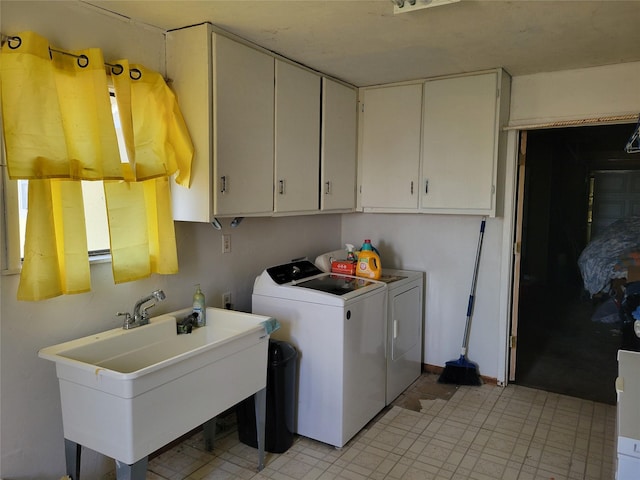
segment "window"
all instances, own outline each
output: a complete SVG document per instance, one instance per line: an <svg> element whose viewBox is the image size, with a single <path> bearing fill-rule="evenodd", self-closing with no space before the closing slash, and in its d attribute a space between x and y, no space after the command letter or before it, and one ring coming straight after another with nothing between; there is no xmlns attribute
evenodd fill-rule
<svg viewBox="0 0 640 480"><path fill-rule="evenodd" d="M106 210L102 181L82 181L82 185L86 227L88 248L90 256L102 255L108 254L110 249L109 240L108 224ZM20 259L24 258L24 247L28 199L28 180L18 180L18 211L20 242Z"/></svg>
<svg viewBox="0 0 640 480"><path fill-rule="evenodd" d="M90 257L109 255L110 250L108 224L103 185L102 181L82 181L82 185L88 248ZM17 220L19 233L20 259L24 259L24 246L27 214L28 210L28 180L19 180L10 183L17 183L17 193L14 188L7 188L4 195L10 195L13 191L17 196L17 204L18 216ZM129 162L122 132L119 114L114 92L110 91L112 113L118 140L121 162ZM7 218L7 228L11 231L11 219Z"/></svg>

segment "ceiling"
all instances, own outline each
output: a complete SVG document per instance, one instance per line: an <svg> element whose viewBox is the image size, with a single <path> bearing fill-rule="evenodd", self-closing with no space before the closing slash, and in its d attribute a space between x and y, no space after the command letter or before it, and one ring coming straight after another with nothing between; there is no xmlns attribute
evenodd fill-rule
<svg viewBox="0 0 640 480"><path fill-rule="evenodd" d="M395 15L391 0L291 0L287 1L211 0L190 1L114 0L88 0L84 2L120 14L136 21L169 30L207 21L279 54L357 86L363 86L503 67L513 76L626 62L640 61L640 1L536 1L518 0L512 1L468 0Z"/></svg>

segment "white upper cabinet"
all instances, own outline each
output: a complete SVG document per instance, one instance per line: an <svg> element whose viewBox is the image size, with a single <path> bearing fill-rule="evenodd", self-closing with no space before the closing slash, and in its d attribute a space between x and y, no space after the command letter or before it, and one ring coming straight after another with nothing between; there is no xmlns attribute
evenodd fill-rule
<svg viewBox="0 0 640 480"><path fill-rule="evenodd" d="M490 71L429 80L419 84L400 84L360 89L364 110L361 114L361 147L359 156L360 200L359 207L365 211L373 211L495 215L498 162L503 159L506 134L500 130L508 120L510 77L500 69Z"/></svg>
<svg viewBox="0 0 640 480"><path fill-rule="evenodd" d="M422 100L422 83L414 84L366 88L361 90L361 103L360 120L361 124L360 163L360 206L366 211L416 210L418 206L418 190L420 158Z"/></svg>
<svg viewBox="0 0 640 480"><path fill-rule="evenodd" d="M174 220L210 222L217 217L288 215L354 210L354 199L357 132L355 106L356 90L324 78L324 98L321 91L323 79L321 75L276 55L220 32L209 23L168 32L166 38L167 70L195 147L191 189L172 184Z"/></svg>
<svg viewBox="0 0 640 480"><path fill-rule="evenodd" d="M320 133L320 92L321 78L313 72L276 58L275 69L275 172L274 213L302 213L317 212L319 208Z"/></svg>
<svg viewBox="0 0 640 480"><path fill-rule="evenodd" d="M321 140L320 207L322 211L341 211L348 212L355 210L356 159L357 137L357 91L353 88L348 87L325 77L322 81L322 119Z"/></svg>
<svg viewBox="0 0 640 480"><path fill-rule="evenodd" d="M244 216L271 215L273 207L274 58L269 55L213 32L211 25L204 24L167 33L167 70L195 147L191 185L190 189L171 184L174 220L210 222L217 216Z"/></svg>
<svg viewBox="0 0 640 480"><path fill-rule="evenodd" d="M422 211L434 213L465 213L495 215L495 196L498 149L501 84L501 71L493 71L486 73L426 81L424 91L422 181L420 191L420 207Z"/></svg>
<svg viewBox="0 0 640 480"><path fill-rule="evenodd" d="M359 109L356 90L262 49L231 38L207 23L166 33L167 72L194 143L195 151L190 189L172 184L173 212L175 220L210 222L216 217L295 215L354 211L356 202L358 210L374 212L406 212L496 215L496 193L498 164L505 161L506 136L502 130L509 117L510 77L502 69L359 89Z"/></svg>
<svg viewBox="0 0 640 480"><path fill-rule="evenodd" d="M274 157L274 93L273 89L274 59L269 55L214 33L213 37L213 126L215 214L221 216L270 214L273 210L273 189L272 185Z"/></svg>

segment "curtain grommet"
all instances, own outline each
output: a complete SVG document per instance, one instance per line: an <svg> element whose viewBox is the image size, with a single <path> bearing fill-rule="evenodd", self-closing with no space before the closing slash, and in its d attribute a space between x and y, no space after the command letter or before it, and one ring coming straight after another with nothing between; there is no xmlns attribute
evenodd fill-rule
<svg viewBox="0 0 640 480"><path fill-rule="evenodd" d="M131 79L134 80L138 80L142 77L142 73L139 69L133 68L135 69L131 69L129 73Z"/></svg>
<svg viewBox="0 0 640 480"><path fill-rule="evenodd" d="M85 55L83 54L77 57L77 65L81 68L86 68L89 64L89 58Z"/></svg>
<svg viewBox="0 0 640 480"><path fill-rule="evenodd" d="M19 36L10 36L8 37L7 38L7 43L9 48L14 50L19 48L21 46L22 40ZM18 43L14 46L11 42L14 41Z"/></svg>

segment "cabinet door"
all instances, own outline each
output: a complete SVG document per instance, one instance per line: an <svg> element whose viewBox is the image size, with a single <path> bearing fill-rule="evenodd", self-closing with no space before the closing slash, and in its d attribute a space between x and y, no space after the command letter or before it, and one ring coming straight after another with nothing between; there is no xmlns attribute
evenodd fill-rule
<svg viewBox="0 0 640 480"><path fill-rule="evenodd" d="M435 80L425 82L423 126L423 160L421 192L421 208L431 211L445 211L465 213L493 213L494 202L497 148L497 101L498 85L496 72L490 73Z"/></svg>
<svg viewBox="0 0 640 480"><path fill-rule="evenodd" d="M213 78L214 118L213 122L215 214L219 216L238 216L271 214L273 210L273 190L274 72L274 59L269 55L214 33L213 38Z"/></svg>
<svg viewBox="0 0 640 480"><path fill-rule="evenodd" d="M367 89L363 90L362 137L360 162L361 206L364 208L388 210L399 209L418 209L418 184L419 174L422 100L422 84L411 84Z"/></svg>
<svg viewBox="0 0 640 480"><path fill-rule="evenodd" d="M355 207L357 125L357 91L327 78L323 78L322 107L321 162L321 211L352 211Z"/></svg>
<svg viewBox="0 0 640 480"><path fill-rule="evenodd" d="M276 63L275 112L275 175L274 212L282 213L318 211L319 205L320 83L320 77L302 68L278 59Z"/></svg>
<svg viewBox="0 0 640 480"><path fill-rule="evenodd" d="M173 219L183 221L208 222L214 220L213 207L212 176L213 172L211 135L212 114L211 69L211 27L208 23L166 33L166 53L167 75L173 80L171 86L178 99L182 113L194 146L190 188L179 186L171 177L171 190L173 213Z"/></svg>

